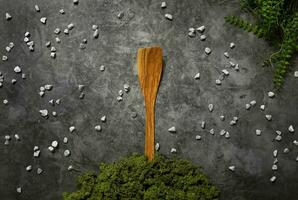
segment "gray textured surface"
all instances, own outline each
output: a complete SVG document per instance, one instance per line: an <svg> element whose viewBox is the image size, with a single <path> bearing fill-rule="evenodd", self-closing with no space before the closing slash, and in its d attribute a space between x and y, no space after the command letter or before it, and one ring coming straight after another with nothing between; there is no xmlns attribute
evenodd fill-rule
<svg viewBox="0 0 298 200"><path fill-rule="evenodd" d="M15 43L14 49L8 54L9 60L0 64L0 70L5 76L5 85L0 90L0 100L9 99L9 105L0 104L0 135L4 144L4 135L18 133L22 140L18 142L12 140L9 145L0 145L0 198L4 200L46 200L61 199L61 192L74 190L74 179L78 172L68 172L67 167L71 164L80 171L97 170L97 164L101 161L111 162L134 152L142 153L144 144L144 113L143 100L139 90L135 61L137 47L159 44L164 50L165 58L165 67L156 105L156 139L161 145L160 152L169 156L171 147L177 148L177 156L191 160L200 165L222 191L221 199L228 200L293 200L298 198L298 164L295 160L298 151L291 142L298 138L297 133L289 134L286 129L290 124L297 125L298 109L297 104L298 100L297 81L292 76L288 78L284 89L275 99L268 99L267 92L271 87L272 69L261 67L262 61L272 51L264 41L225 24L223 17L228 14L240 13L237 1L224 2L203 0L167 0L168 6L164 11L160 7L160 1L81 0L78 6L74 6L71 0L34 1L30 0L0 0L0 39L1 54L5 54L5 48L11 40ZM240 65L240 72L230 71L230 76L224 80L222 86L215 86L215 80L228 61L223 54L227 49L230 53L231 58ZM187 36L188 27L205 25L207 38L205 42ZM76 26L68 36L60 34L61 44L55 44L53 31L57 26L63 30L72 21ZM23 41L25 31L29 31L35 43L35 52L30 52ZM131 90L119 104L116 99L118 90L123 88L123 83L130 83ZM271 167L274 159L271 152L275 149L279 149L279 171L274 174ZM42 108L58 111L58 117L42 118L38 112ZM57 58L52 60L49 56L50 51L45 46L46 40L51 40L57 50ZM41 99L38 94L39 87L45 84L53 84L54 88ZM59 150L52 155L47 149L53 139L60 141ZM28 78L24 80L13 72L14 65L20 65ZM92 37L91 24L99 24L99 37L96 41ZM277 129L284 132L282 142L272 142ZM85 84L85 99L79 100L78 84ZM257 99L257 106L246 112L244 105L254 99ZM40 158L33 158L33 145L38 145L42 150ZM47 103L52 98L62 98L61 105L53 107ZM231 138L227 139L218 135L220 129L230 130ZM228 124L233 116L239 116L239 123L232 128ZM84 37L88 39L87 49L79 50L79 44ZM72 155L66 159L62 154L65 148L71 149ZM167 12L173 14L174 21L167 21L163 15ZM208 58L204 53L205 46L210 46L213 51ZM273 122L267 122L263 113L273 114ZM71 125L76 125L77 131L71 135L67 129ZM166 130L172 126L176 126L177 134L171 134ZM102 124L103 131L99 133L94 130L96 124ZM208 110L208 103L213 103L216 107L211 114ZM273 174L277 176L277 183L271 184L269 180ZM9 22L5 20L5 12L9 12L13 18ZM207 122L205 131L200 128L200 123L203 119ZM47 25L41 24L39 20L44 16L48 18ZM236 42L236 48L230 51L228 46L230 42ZM257 137L254 132L258 128L263 130L262 136ZM265 103L267 107L265 112L259 110L260 103ZM62 140L65 135L70 139L68 145L62 144ZM235 174L227 170L231 164L236 166ZM193 77L197 72L201 72L201 80L194 80ZM101 123L99 119L103 115L107 115L107 123ZM15 190L19 185L23 188L23 194L17 194ZM213 127L217 133L212 137L207 131ZM125 12L123 19L119 20L116 15L121 11ZM45 171L40 175L36 175L36 170L39 166ZM286 146L292 151L287 154L280 153ZM29 164L33 165L33 171L28 172L24 169ZM201 134L203 140L195 141L195 134ZM36 3L42 11L38 14L34 9ZM98 67L103 64L107 67L103 73ZM13 86L10 82L13 77L19 81ZM227 117L223 123L218 117L223 114ZM61 7L66 11L65 15L58 14ZM138 114L136 119L131 118L132 111Z"/></svg>

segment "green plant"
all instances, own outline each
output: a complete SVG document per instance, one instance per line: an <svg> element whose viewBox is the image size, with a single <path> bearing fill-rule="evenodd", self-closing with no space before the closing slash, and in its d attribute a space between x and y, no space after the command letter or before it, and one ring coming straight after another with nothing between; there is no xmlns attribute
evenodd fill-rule
<svg viewBox="0 0 298 200"><path fill-rule="evenodd" d="M156 156L153 161L148 161L145 156L136 154L114 163L108 164L102 163L98 174L88 172L78 177L78 191L71 193L63 193L64 200L96 200L107 199L111 200L116 199L122 199L139 200L143 199L154 200L166 199L169 200L173 199L186 200L214 200L219 198L219 192L217 188L211 184L206 176L201 172L199 168L195 166L189 161L178 159L167 159L159 155Z"/></svg>
<svg viewBox="0 0 298 200"><path fill-rule="evenodd" d="M276 89L281 88L285 77L289 69L292 57L294 56L298 49L298 44L297 46L298 38L298 10L297 12L298 4L298 0L240 0L240 4L243 9L253 14L257 19L257 24L252 24L241 18L236 16L229 16L225 17L226 22L231 24L242 29L253 33L259 37L263 37L272 44L278 47L279 51L275 52L267 59L264 62L265 65L272 66L275 68L273 82Z"/></svg>

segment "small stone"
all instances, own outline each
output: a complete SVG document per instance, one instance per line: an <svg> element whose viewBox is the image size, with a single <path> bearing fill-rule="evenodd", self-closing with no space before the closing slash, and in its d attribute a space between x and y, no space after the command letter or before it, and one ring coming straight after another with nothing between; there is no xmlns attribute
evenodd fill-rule
<svg viewBox="0 0 298 200"><path fill-rule="evenodd" d="M37 172L38 176L39 175L44 171L40 168L38 168L36 172Z"/></svg>
<svg viewBox="0 0 298 200"><path fill-rule="evenodd" d="M52 90L53 86L54 85L47 84L44 86L45 90L49 90L48 91Z"/></svg>
<svg viewBox="0 0 298 200"><path fill-rule="evenodd" d="M6 99L4 99L3 102L4 105L7 105L8 104L8 100Z"/></svg>
<svg viewBox="0 0 298 200"><path fill-rule="evenodd" d="M226 131L224 130L220 130L219 134L221 135L219 136L222 136L226 134Z"/></svg>
<svg viewBox="0 0 298 200"><path fill-rule="evenodd" d="M226 132L225 134L225 138L228 138L226 139L230 138L230 136L229 132Z"/></svg>
<svg viewBox="0 0 298 200"><path fill-rule="evenodd" d="M16 189L17 193L20 193L18 194L22 193L22 189L23 188L19 187Z"/></svg>
<svg viewBox="0 0 298 200"><path fill-rule="evenodd" d="M98 38L99 34L99 33L98 29L96 29L93 34L93 38L96 38L94 39Z"/></svg>
<svg viewBox="0 0 298 200"><path fill-rule="evenodd" d="M12 138L8 135L6 135L4 136L5 140L10 140Z"/></svg>
<svg viewBox="0 0 298 200"><path fill-rule="evenodd" d="M102 122L106 122L106 116L102 116L101 119Z"/></svg>
<svg viewBox="0 0 298 200"><path fill-rule="evenodd" d="M32 170L32 166L30 165L29 164L26 168L26 171L31 171Z"/></svg>
<svg viewBox="0 0 298 200"><path fill-rule="evenodd" d="M176 133L176 129L173 125L173 127L171 127L167 130L171 133Z"/></svg>
<svg viewBox="0 0 298 200"><path fill-rule="evenodd" d="M27 42L27 44L30 48L31 45L33 48L34 44L34 41L31 41Z"/></svg>
<svg viewBox="0 0 298 200"><path fill-rule="evenodd" d="M237 71L239 71L239 64L236 64L235 68L233 68Z"/></svg>
<svg viewBox="0 0 298 200"><path fill-rule="evenodd" d="M57 116L57 112L56 111L52 111L52 116L56 117Z"/></svg>
<svg viewBox="0 0 298 200"><path fill-rule="evenodd" d="M78 5L79 1L80 0L73 0L73 4L76 5Z"/></svg>
<svg viewBox="0 0 298 200"><path fill-rule="evenodd" d="M298 146L298 141L296 140L294 140L293 143L294 145Z"/></svg>
<svg viewBox="0 0 298 200"><path fill-rule="evenodd" d="M71 23L67 25L68 30L72 30L74 28L74 24L72 23Z"/></svg>
<svg viewBox="0 0 298 200"><path fill-rule="evenodd" d="M215 81L216 85L221 85L221 80L217 79Z"/></svg>
<svg viewBox="0 0 298 200"><path fill-rule="evenodd" d="M172 19L173 21L173 16L172 15L167 13L166 15L165 13L165 18L171 21Z"/></svg>
<svg viewBox="0 0 298 200"><path fill-rule="evenodd" d="M207 55L211 54L212 50L211 52L211 49L208 47L205 48L205 52Z"/></svg>
<svg viewBox="0 0 298 200"><path fill-rule="evenodd" d="M20 73L22 71L20 67L19 66L15 66L14 69L15 74L16 73Z"/></svg>
<svg viewBox="0 0 298 200"><path fill-rule="evenodd" d="M213 104L209 104L208 107L208 108L211 113L214 109L214 105Z"/></svg>
<svg viewBox="0 0 298 200"><path fill-rule="evenodd" d="M82 41L82 43L87 44L87 39L85 37Z"/></svg>
<svg viewBox="0 0 298 200"><path fill-rule="evenodd" d="M277 135L281 135L283 133L281 131L277 130L275 131Z"/></svg>
<svg viewBox="0 0 298 200"><path fill-rule="evenodd" d="M54 102L58 105L61 103L61 99L58 99Z"/></svg>
<svg viewBox="0 0 298 200"><path fill-rule="evenodd" d="M39 94L42 98L43 97L45 93L44 91L40 91Z"/></svg>
<svg viewBox="0 0 298 200"><path fill-rule="evenodd" d="M38 12L40 12L40 9L38 5L33 6L35 7L35 11Z"/></svg>
<svg viewBox="0 0 298 200"><path fill-rule="evenodd" d="M273 164L277 164L278 163L278 159L276 158L275 157Z"/></svg>
<svg viewBox="0 0 298 200"><path fill-rule="evenodd" d="M72 165L69 165L68 167L68 171L70 171L74 169Z"/></svg>
<svg viewBox="0 0 298 200"><path fill-rule="evenodd" d="M201 140L201 136L200 135L196 135L195 139L197 140Z"/></svg>
<svg viewBox="0 0 298 200"><path fill-rule="evenodd" d="M75 130L76 129L75 126L70 126L69 129L70 133L73 133Z"/></svg>
<svg viewBox="0 0 298 200"><path fill-rule="evenodd" d="M229 75L229 71L225 69L222 70L222 71L225 76L228 76Z"/></svg>
<svg viewBox="0 0 298 200"><path fill-rule="evenodd" d="M14 43L12 42L10 42L8 46L12 49L14 47Z"/></svg>
<svg viewBox="0 0 298 200"><path fill-rule="evenodd" d="M229 63L231 68L232 66L233 68L237 65L236 64L230 61Z"/></svg>
<svg viewBox="0 0 298 200"><path fill-rule="evenodd" d="M63 138L63 143L67 144L68 142L68 138L66 137Z"/></svg>
<svg viewBox="0 0 298 200"><path fill-rule="evenodd" d="M221 115L220 118L221 121L224 121L225 120L225 116L223 115Z"/></svg>
<svg viewBox="0 0 298 200"><path fill-rule="evenodd" d="M189 31L188 36L191 37L195 37L195 35L196 35L194 31Z"/></svg>
<svg viewBox="0 0 298 200"><path fill-rule="evenodd" d="M64 9L60 9L59 12L59 13L63 15L64 13L65 15L65 13Z"/></svg>
<svg viewBox="0 0 298 200"><path fill-rule="evenodd" d="M164 8L162 9L166 8L167 4L166 6L166 2L162 2L161 4L161 8Z"/></svg>
<svg viewBox="0 0 298 200"><path fill-rule="evenodd" d="M4 49L8 52L12 51L10 50L12 49L8 46Z"/></svg>
<svg viewBox="0 0 298 200"><path fill-rule="evenodd" d="M95 128L96 131L100 132L102 129L100 125L96 125Z"/></svg>
<svg viewBox="0 0 298 200"><path fill-rule="evenodd" d="M261 110L265 110L265 105L261 105L260 108Z"/></svg>
<svg viewBox="0 0 298 200"><path fill-rule="evenodd" d="M52 141L51 146L55 148L59 147L58 146L58 141L54 140L56 141Z"/></svg>
<svg viewBox="0 0 298 200"><path fill-rule="evenodd" d="M290 149L288 148L284 148L283 153L285 153L285 154L290 152Z"/></svg>
<svg viewBox="0 0 298 200"><path fill-rule="evenodd" d="M176 153L177 152L176 148L171 148L171 153Z"/></svg>
<svg viewBox="0 0 298 200"><path fill-rule="evenodd" d="M81 93L84 89L86 87L83 85L78 85L78 89Z"/></svg>
<svg viewBox="0 0 298 200"><path fill-rule="evenodd" d="M40 113L42 117L47 117L48 115L48 110L47 109L46 109L39 110Z"/></svg>
<svg viewBox="0 0 298 200"><path fill-rule="evenodd" d="M230 43L230 47L232 50L235 46L235 43L231 42L233 43Z"/></svg>
<svg viewBox="0 0 298 200"><path fill-rule="evenodd" d="M288 127L288 131L291 133L295 133L293 132L295 131L293 125L291 125Z"/></svg>
<svg viewBox="0 0 298 200"><path fill-rule="evenodd" d="M68 35L69 33L69 29L65 28L67 29L64 29L63 33L64 31L64 34Z"/></svg>
<svg viewBox="0 0 298 200"><path fill-rule="evenodd" d="M6 13L5 16L7 21L8 21L12 19L12 16L8 13Z"/></svg>
<svg viewBox="0 0 298 200"><path fill-rule="evenodd" d="M235 171L235 166L229 166L228 169L233 172Z"/></svg>
<svg viewBox="0 0 298 200"><path fill-rule="evenodd" d="M228 52L224 52L224 56L227 58L229 58L229 53Z"/></svg>
<svg viewBox="0 0 298 200"><path fill-rule="evenodd" d="M195 32L195 28L191 27L187 30L190 32Z"/></svg>
<svg viewBox="0 0 298 200"><path fill-rule="evenodd" d="M54 33L58 35L61 31L60 28L55 28Z"/></svg>
<svg viewBox="0 0 298 200"><path fill-rule="evenodd" d="M117 16L118 19L122 19L124 17L124 13L123 12L119 12Z"/></svg>
<svg viewBox="0 0 298 200"><path fill-rule="evenodd" d="M51 42L49 41L47 41L45 45L47 46L45 47L50 47L51 46Z"/></svg>
<svg viewBox="0 0 298 200"><path fill-rule="evenodd" d="M105 70L105 66L103 65L100 66L100 71L104 71Z"/></svg>
<svg viewBox="0 0 298 200"><path fill-rule="evenodd" d="M70 150L66 149L64 152L64 156L66 157L70 156L71 153Z"/></svg>
<svg viewBox="0 0 298 200"><path fill-rule="evenodd" d="M124 99L120 96L118 96L117 99L118 102L122 101Z"/></svg>
<svg viewBox="0 0 298 200"><path fill-rule="evenodd" d="M257 105L255 104L257 103L256 100L252 100L250 103L251 106Z"/></svg>
<svg viewBox="0 0 298 200"><path fill-rule="evenodd" d="M201 123L201 128L204 129L205 129L206 123L207 122L203 121Z"/></svg>
<svg viewBox="0 0 298 200"><path fill-rule="evenodd" d="M47 18L46 17L42 17L40 20L40 21L42 24L46 24Z"/></svg>
<svg viewBox="0 0 298 200"><path fill-rule="evenodd" d="M14 136L16 140L20 140L20 138L18 134L15 134Z"/></svg>
<svg viewBox="0 0 298 200"><path fill-rule="evenodd" d="M131 115L132 118L136 118L137 117L137 113L136 112L132 112Z"/></svg>
<svg viewBox="0 0 298 200"><path fill-rule="evenodd" d="M50 152L54 152L54 147L50 146L49 145L48 149Z"/></svg>
<svg viewBox="0 0 298 200"><path fill-rule="evenodd" d="M276 158L278 154L278 150L274 150L273 152L273 156Z"/></svg>
<svg viewBox="0 0 298 200"><path fill-rule="evenodd" d="M260 136L261 134L261 130L257 129L255 132L257 136Z"/></svg>
<svg viewBox="0 0 298 200"><path fill-rule="evenodd" d="M210 129L209 133L213 135L214 135L215 132L214 129Z"/></svg>
<svg viewBox="0 0 298 200"><path fill-rule="evenodd" d="M34 150L33 156L35 157L39 157L40 153L40 150L36 150L35 152Z"/></svg>
<svg viewBox="0 0 298 200"><path fill-rule="evenodd" d="M92 25L92 30L94 30L94 31L98 29L98 25Z"/></svg>
<svg viewBox="0 0 298 200"><path fill-rule="evenodd" d="M269 121L273 120L272 119L272 115L268 114L264 116L266 117L265 118Z"/></svg>
<svg viewBox="0 0 298 200"><path fill-rule="evenodd" d="M275 138L276 141L281 141L282 140L282 136L281 135L277 135Z"/></svg>
<svg viewBox="0 0 298 200"><path fill-rule="evenodd" d="M56 43L61 43L61 42L60 38L56 37L55 39Z"/></svg>
<svg viewBox="0 0 298 200"><path fill-rule="evenodd" d="M201 41L205 41L207 37L206 35L201 35L200 38Z"/></svg>
<svg viewBox="0 0 298 200"><path fill-rule="evenodd" d="M273 98L275 95L275 93L270 91L268 93L268 97Z"/></svg>
<svg viewBox="0 0 298 200"><path fill-rule="evenodd" d="M85 95L86 94L82 92L79 96L80 99L84 99Z"/></svg>
<svg viewBox="0 0 298 200"><path fill-rule="evenodd" d="M272 183L276 181L276 176L272 176L270 179L270 183L271 181Z"/></svg>
<svg viewBox="0 0 298 200"><path fill-rule="evenodd" d="M51 52L50 55L51 58L55 59L56 57L56 53L55 52Z"/></svg>
<svg viewBox="0 0 298 200"><path fill-rule="evenodd" d="M157 143L155 145L155 150L158 151L159 151L160 147L160 145L161 144Z"/></svg>
<svg viewBox="0 0 298 200"><path fill-rule="evenodd" d="M125 83L123 86L125 92L129 92L130 88L129 84Z"/></svg>
<svg viewBox="0 0 298 200"><path fill-rule="evenodd" d="M294 77L297 78L298 78L298 71L295 71L294 73Z"/></svg>
<svg viewBox="0 0 298 200"><path fill-rule="evenodd" d="M238 121L238 117L234 116L233 119L233 120L237 122Z"/></svg>
<svg viewBox="0 0 298 200"><path fill-rule="evenodd" d="M16 79L12 79L11 82L13 84L14 84L18 81Z"/></svg>
<svg viewBox="0 0 298 200"><path fill-rule="evenodd" d="M194 77L194 79L200 79L200 73L197 73Z"/></svg>
<svg viewBox="0 0 298 200"><path fill-rule="evenodd" d="M5 55L2 56L2 61L7 61L8 59L9 58Z"/></svg>
<svg viewBox="0 0 298 200"><path fill-rule="evenodd" d="M236 125L237 122L235 120L231 120L229 124L232 125L230 126Z"/></svg>
<svg viewBox="0 0 298 200"><path fill-rule="evenodd" d="M201 26L197 28L197 31L201 33L203 33L205 30L205 26Z"/></svg>
<svg viewBox="0 0 298 200"><path fill-rule="evenodd" d="M34 146L33 151L35 151L39 150L39 147L38 146Z"/></svg>
<svg viewBox="0 0 298 200"><path fill-rule="evenodd" d="M298 155L296 158L296 162L298 162Z"/></svg>

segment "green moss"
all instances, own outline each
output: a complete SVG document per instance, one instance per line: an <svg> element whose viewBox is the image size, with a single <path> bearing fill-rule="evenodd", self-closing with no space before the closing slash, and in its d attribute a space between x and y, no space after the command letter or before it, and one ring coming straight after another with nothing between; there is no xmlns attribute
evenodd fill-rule
<svg viewBox="0 0 298 200"><path fill-rule="evenodd" d="M100 164L100 172L98 175L89 172L79 176L77 185L78 189L76 192L63 194L64 200L81 200L122 199L139 200L143 199L148 200L158 200L163 199L168 200L172 199L187 200L214 200L219 198L219 191L215 186L211 184L207 177L203 174L199 168L188 161L180 159L167 159L159 155L152 161L148 161L145 156L135 154L117 162L109 164L104 163Z"/></svg>

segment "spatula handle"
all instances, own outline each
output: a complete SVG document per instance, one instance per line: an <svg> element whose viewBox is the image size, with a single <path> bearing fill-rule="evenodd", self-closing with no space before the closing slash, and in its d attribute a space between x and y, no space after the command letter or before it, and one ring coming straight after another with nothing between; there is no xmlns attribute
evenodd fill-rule
<svg viewBox="0 0 298 200"><path fill-rule="evenodd" d="M154 156L154 151L155 143L154 145L155 137L155 122L154 109L154 105L146 105L146 126L145 149L145 155L147 156L148 160L153 160Z"/></svg>

